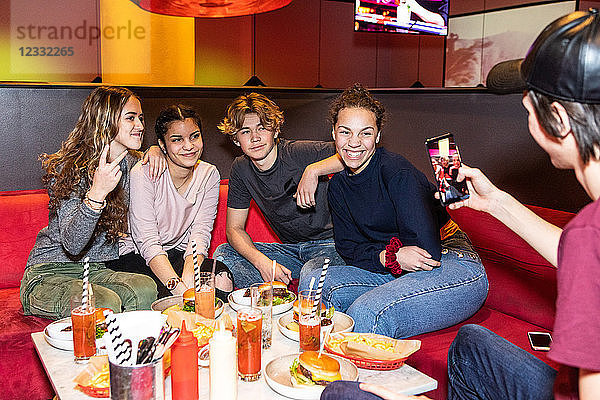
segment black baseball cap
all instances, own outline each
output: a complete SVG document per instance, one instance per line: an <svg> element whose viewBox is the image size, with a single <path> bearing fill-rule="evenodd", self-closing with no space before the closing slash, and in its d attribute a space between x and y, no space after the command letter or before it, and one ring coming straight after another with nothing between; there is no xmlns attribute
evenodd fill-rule
<svg viewBox="0 0 600 400"><path fill-rule="evenodd" d="M504 61L494 66L487 76L486 85L490 91L502 94L520 92L526 89L531 89L557 99L583 103L600 103L600 14L596 8L588 11L577 11L564 16L549 24L535 40L524 59Z"/></svg>

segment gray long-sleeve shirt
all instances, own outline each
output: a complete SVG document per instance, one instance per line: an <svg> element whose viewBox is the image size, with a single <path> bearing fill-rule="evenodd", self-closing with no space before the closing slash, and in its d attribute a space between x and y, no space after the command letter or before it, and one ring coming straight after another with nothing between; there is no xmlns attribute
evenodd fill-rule
<svg viewBox="0 0 600 400"><path fill-rule="evenodd" d="M89 189L80 187L80 191L74 191L68 198L61 201L57 209L50 211L48 226L43 228L37 235L36 241L27 261L27 266L49 262L79 262L86 256L90 257L90 262L100 262L118 259L118 242L111 243L107 240L105 231L100 233L94 237L93 234L101 213L92 210L84 204L80 196ZM129 154L119 163L122 174L120 183L123 187L126 203L129 204L129 171L138 159Z"/></svg>

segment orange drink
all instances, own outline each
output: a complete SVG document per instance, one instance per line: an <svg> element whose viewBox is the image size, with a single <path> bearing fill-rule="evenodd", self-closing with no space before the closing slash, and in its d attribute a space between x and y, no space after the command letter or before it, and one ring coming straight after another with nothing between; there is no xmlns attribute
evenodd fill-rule
<svg viewBox="0 0 600 400"><path fill-rule="evenodd" d="M96 353L96 345L95 341L96 333L96 326L95 309L91 307L84 308L83 306L75 307L71 312L73 339L75 362L79 362L86 361Z"/></svg>
<svg viewBox="0 0 600 400"><path fill-rule="evenodd" d="M320 347L320 330L321 326L320 321L320 308L316 298L316 291L312 290L304 290L299 293L299 337L300 351L305 351L310 350L315 351L319 351Z"/></svg>
<svg viewBox="0 0 600 400"><path fill-rule="evenodd" d="M195 292L195 310L196 314L200 315L206 318L213 319L215 318L215 292L214 288L202 287L200 292Z"/></svg>
<svg viewBox="0 0 600 400"><path fill-rule="evenodd" d="M205 318L214 319L215 317L215 276L210 272L201 272L199 275L199 290L195 290L195 313Z"/></svg>
<svg viewBox="0 0 600 400"><path fill-rule="evenodd" d="M255 381L259 379L261 374L262 326L262 313L260 309L254 308L245 308L238 311L237 316L237 339L238 361L238 374L243 381Z"/></svg>

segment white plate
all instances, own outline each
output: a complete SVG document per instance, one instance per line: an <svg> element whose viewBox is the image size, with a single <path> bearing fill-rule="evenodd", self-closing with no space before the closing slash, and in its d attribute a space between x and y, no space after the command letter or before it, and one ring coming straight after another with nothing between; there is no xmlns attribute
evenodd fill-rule
<svg viewBox="0 0 600 400"><path fill-rule="evenodd" d="M320 385L301 387L294 387L291 382L291 377L289 369L294 360L300 355L298 354L291 354L282 356L271 361L266 365L264 374L267 384L276 392L284 396L296 399L318 399L325 387ZM349 361L337 356L329 355L331 357L336 359L340 364L340 372L342 380L357 381L359 375L357 367Z"/></svg>
<svg viewBox="0 0 600 400"><path fill-rule="evenodd" d="M228 296L228 301L230 306L233 310L237 311L243 307L250 307L250 297L244 297L244 294L247 288L243 288L231 292ZM274 315L280 314L285 312L291 309L295 300L296 300L296 296L294 293L287 291L293 295L293 299L289 302L273 306L272 313Z"/></svg>
<svg viewBox="0 0 600 400"><path fill-rule="evenodd" d="M59 349L67 351L73 351L73 339L71 330L65 332L63 329L71 326L71 320L69 317L53 322L44 329L44 339L52 346ZM96 339L97 355L104 354L106 350L103 338Z"/></svg>
<svg viewBox="0 0 600 400"><path fill-rule="evenodd" d="M352 332L354 325L354 320L348 315L341 312L335 311L332 319L334 324L333 328L332 333L345 332ZM284 315L279 318L277 324L279 329L282 334L290 339L295 341L299 341L299 332L294 331L287 328L287 325L293 321L293 313L289 313Z"/></svg>
<svg viewBox="0 0 600 400"><path fill-rule="evenodd" d="M69 351L73 351L73 339L71 330L67 331L62 330L71 326L71 321L70 317L68 317L63 319L55 321L50 324L45 328L44 332L44 336L47 342L52 346L59 349Z"/></svg>
<svg viewBox="0 0 600 400"><path fill-rule="evenodd" d="M159 299L152 303L151 309L155 311L163 311L169 307L178 304L182 307L183 305L183 300L182 296L173 295ZM220 299L216 297L215 312L215 318L218 318L222 313L224 309L224 302Z"/></svg>

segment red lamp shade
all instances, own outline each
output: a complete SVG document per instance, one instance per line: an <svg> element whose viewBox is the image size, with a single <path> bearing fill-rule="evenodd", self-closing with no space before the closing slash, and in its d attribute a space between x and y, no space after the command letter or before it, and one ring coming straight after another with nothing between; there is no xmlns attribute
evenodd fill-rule
<svg viewBox="0 0 600 400"><path fill-rule="evenodd" d="M155 13L174 16L197 17L210 17L215 18L240 16L249 15L271 11L288 5L293 0L130 0L135 4L145 10Z"/></svg>

